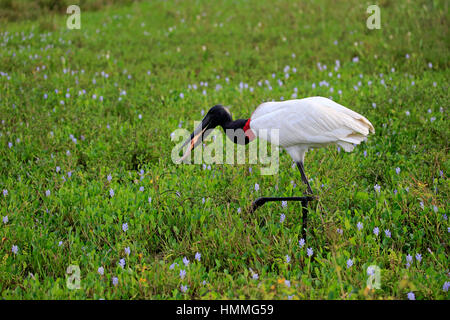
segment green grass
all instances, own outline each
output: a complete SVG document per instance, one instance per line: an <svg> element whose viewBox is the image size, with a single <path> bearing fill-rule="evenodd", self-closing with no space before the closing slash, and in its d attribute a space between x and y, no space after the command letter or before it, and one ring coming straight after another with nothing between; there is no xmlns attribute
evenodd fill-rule
<svg viewBox="0 0 450 320"><path fill-rule="evenodd" d="M9 191L0 195L0 218L8 216L8 223L0 222L0 293L4 299L288 299L407 299L407 293L414 292L416 299L449 299L442 286L449 280L449 233L448 210L450 166L448 112L449 99L448 4L444 1L384 1L379 2L381 9L381 30L366 29L368 2L352 1L153 1L89 12L81 9L81 30L67 30L65 16L55 16L50 24L44 15L33 21L11 22L0 26L0 189ZM373 124L377 133L348 154L331 147L308 152L305 168L319 200L310 208L306 244L300 249L301 210L298 204L269 204L250 215L245 209L259 196L296 196L305 192L298 173L285 151L280 156L280 172L273 176L260 176L258 165L213 165L206 170L200 165L173 165L171 133L181 126L192 131L194 120L201 120L201 111L220 103L229 106L235 118L248 118L261 101L290 99L296 87L298 98L319 95L328 97L366 116ZM381 269L381 288L367 291L367 266L376 265ZM80 266L81 290L71 290L66 287L68 265ZM257 84L268 79L273 89ZM290 65L289 78L285 79L284 68ZM239 89L240 81L254 89ZM306 248L315 250L311 258L306 255ZM181 293L180 285L188 285L187 293ZM183 256L191 261L188 267L182 263ZM118 265L121 258L127 260L124 268ZM202 253L200 262L194 259L196 252ZM184 279L180 279L180 269L187 271ZM354 265L347 269L347 260L352 259ZM372 233L375 227L380 229L378 237ZM414 260L406 266L408 253ZM98 267L104 267L104 276L98 273ZM330 86L318 84L326 79ZM287 216L280 224L281 212ZM335 72L336 59L341 67Z"/></svg>

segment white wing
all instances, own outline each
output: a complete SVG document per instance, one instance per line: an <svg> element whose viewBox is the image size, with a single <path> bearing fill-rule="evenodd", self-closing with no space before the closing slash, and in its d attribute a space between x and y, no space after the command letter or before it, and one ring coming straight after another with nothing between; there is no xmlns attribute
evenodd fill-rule
<svg viewBox="0 0 450 320"><path fill-rule="evenodd" d="M267 102L260 105L251 116L250 127L257 135L263 129L279 129L279 145L286 148L300 145L307 146L319 146L334 143L341 145L345 151L350 151L355 147L351 144L358 144L365 139L369 132L374 132L373 126L365 117L329 99L322 97L310 97L310 98L291 100L279 102ZM258 136L273 142L269 133L268 137Z"/></svg>

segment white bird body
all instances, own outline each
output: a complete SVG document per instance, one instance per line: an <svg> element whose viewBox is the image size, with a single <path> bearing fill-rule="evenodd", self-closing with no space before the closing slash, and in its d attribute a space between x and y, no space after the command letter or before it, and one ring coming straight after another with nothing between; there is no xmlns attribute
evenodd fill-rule
<svg viewBox="0 0 450 320"><path fill-rule="evenodd" d="M181 148L189 144L184 155L180 160L184 160L196 146L200 144L212 130L207 130L220 126L234 143L246 144L253 140L256 136L262 139L278 145L286 150L295 162L302 176L302 180L307 186L307 193L313 194L312 190L304 170L304 156L310 147L322 147L332 144L338 145L348 152L352 151L355 146L366 140L368 135L375 132L373 125L363 116L329 99L319 96L278 102L266 102L258 106L249 119L238 119L233 121L229 110L221 105L216 105L210 109L201 122L186 141ZM234 130L232 136L228 135L228 130Z"/></svg>
<svg viewBox="0 0 450 320"><path fill-rule="evenodd" d="M323 147L332 144L340 145L346 152L352 151L355 146L366 140L369 133L374 133L374 127L365 117L327 98L317 96L313 97L277 102L266 102L259 105L250 118L249 126L257 137L276 144L272 129L278 129L279 138L278 145L282 147L288 152L295 162L304 162L304 157L309 148Z"/></svg>

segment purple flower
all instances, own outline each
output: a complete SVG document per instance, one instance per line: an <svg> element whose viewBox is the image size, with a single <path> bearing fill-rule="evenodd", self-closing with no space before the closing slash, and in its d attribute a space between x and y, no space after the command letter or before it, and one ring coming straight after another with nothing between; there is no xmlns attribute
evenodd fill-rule
<svg viewBox="0 0 450 320"><path fill-rule="evenodd" d="M7 189L3 189L3 194L5 198L8 194L8 190Z"/></svg>
<svg viewBox="0 0 450 320"><path fill-rule="evenodd" d="M419 253L417 253L416 256L415 255L417 261L420 262L421 262L422 258L421 254Z"/></svg>
<svg viewBox="0 0 450 320"><path fill-rule="evenodd" d="M450 286L450 282L446 281L443 286L443 291L448 292L448 290Z"/></svg>
<svg viewBox="0 0 450 320"><path fill-rule="evenodd" d="M140 192L143 192L144 191L144 187L142 186L139 188Z"/></svg>
<svg viewBox="0 0 450 320"><path fill-rule="evenodd" d="M286 263L290 263L291 259L289 255L287 255L285 256L286 260Z"/></svg>
<svg viewBox="0 0 450 320"><path fill-rule="evenodd" d="M198 261L202 260L201 259L201 255L198 251L195 255L195 259Z"/></svg>
<svg viewBox="0 0 450 320"><path fill-rule="evenodd" d="M122 225L122 229L125 233L128 229L128 224L127 223L123 223Z"/></svg>
<svg viewBox="0 0 450 320"><path fill-rule="evenodd" d="M256 192L257 191L259 190L259 184L257 183L255 183L255 188L254 186Z"/></svg>
<svg viewBox="0 0 450 320"><path fill-rule="evenodd" d="M387 229L383 232L385 232L386 237L391 238L391 233L389 229Z"/></svg>
<svg viewBox="0 0 450 320"><path fill-rule="evenodd" d="M349 268L353 266L353 262L352 259L348 259L347 262L347 268Z"/></svg>
<svg viewBox="0 0 450 320"><path fill-rule="evenodd" d="M8 216L4 216L3 218L3 222L4 224L8 223L8 220L9 222Z"/></svg>
<svg viewBox="0 0 450 320"><path fill-rule="evenodd" d="M259 277L257 273L253 273L252 278L255 280L259 279Z"/></svg>
<svg viewBox="0 0 450 320"><path fill-rule="evenodd" d="M363 228L363 224L360 222L358 222L357 225L358 230L361 230Z"/></svg>
<svg viewBox="0 0 450 320"><path fill-rule="evenodd" d="M313 249L311 248L307 248L307 253L308 257L311 257L313 254Z"/></svg>
<svg viewBox="0 0 450 320"><path fill-rule="evenodd" d="M50 190L46 190L45 194L48 198L50 195Z"/></svg>
<svg viewBox="0 0 450 320"><path fill-rule="evenodd" d="M111 182L112 179L112 175L110 174L108 174L107 179L108 182Z"/></svg>
<svg viewBox="0 0 450 320"><path fill-rule="evenodd" d="M289 286L290 288L291 284L289 280L285 280L285 284L288 288Z"/></svg>
<svg viewBox="0 0 450 320"><path fill-rule="evenodd" d="M395 170L397 174L399 174L401 170L398 166Z"/></svg>
<svg viewBox="0 0 450 320"><path fill-rule="evenodd" d="M126 255L128 255L129 256L131 251L130 248L131 247L126 247L124 250Z"/></svg>
<svg viewBox="0 0 450 320"><path fill-rule="evenodd" d="M281 205L282 203L282 208L286 208L287 206L287 201L282 201Z"/></svg>
<svg viewBox="0 0 450 320"><path fill-rule="evenodd" d="M285 214L281 214L280 217L280 223L283 223L285 219Z"/></svg>
<svg viewBox="0 0 450 320"><path fill-rule="evenodd" d="M113 189L111 188L109 191L111 199L113 197L114 195L115 194Z"/></svg>
<svg viewBox="0 0 450 320"><path fill-rule="evenodd" d="M189 265L189 261L185 256L183 259L183 264L184 262L185 266L188 266Z"/></svg>
<svg viewBox="0 0 450 320"><path fill-rule="evenodd" d="M373 232L377 237L379 233L379 228L377 227L376 226L373 230Z"/></svg>
<svg viewBox="0 0 450 320"><path fill-rule="evenodd" d="M415 296L413 292L409 292L407 295L408 299L411 300L415 300Z"/></svg>
<svg viewBox="0 0 450 320"><path fill-rule="evenodd" d="M409 253L406 257L407 262L412 262L413 258Z"/></svg>
<svg viewBox="0 0 450 320"><path fill-rule="evenodd" d="M117 286L118 282L118 278L117 277L113 277L112 280L113 285L116 286Z"/></svg>
<svg viewBox="0 0 450 320"><path fill-rule="evenodd" d="M186 293L188 289L187 285L182 285L180 286L181 292Z"/></svg>
<svg viewBox="0 0 450 320"><path fill-rule="evenodd" d="M18 246L17 245L13 245L12 248L12 252L15 254L17 254L18 250Z"/></svg>
<svg viewBox="0 0 450 320"><path fill-rule="evenodd" d="M174 269L175 265L179 265L176 263L174 263L170 265L169 269L172 270Z"/></svg>
<svg viewBox="0 0 450 320"><path fill-rule="evenodd" d="M186 271L184 270L180 270L180 274L179 274L181 279L184 279L186 275Z"/></svg>
<svg viewBox="0 0 450 320"><path fill-rule="evenodd" d="M240 207L237 209L237 213L241 213L241 208Z"/></svg>
<svg viewBox="0 0 450 320"><path fill-rule="evenodd" d="M100 275L104 275L104 268L103 267L99 267L97 271Z"/></svg>
<svg viewBox="0 0 450 320"><path fill-rule="evenodd" d="M120 259L119 264L122 268L124 268L126 261L125 263L125 259L121 258L123 259Z"/></svg>
<svg viewBox="0 0 450 320"><path fill-rule="evenodd" d="M374 187L375 190L378 194L380 192L381 186L380 187L377 183Z"/></svg>
<svg viewBox="0 0 450 320"><path fill-rule="evenodd" d="M299 245L301 249L305 244L305 241L302 237L299 241Z"/></svg>

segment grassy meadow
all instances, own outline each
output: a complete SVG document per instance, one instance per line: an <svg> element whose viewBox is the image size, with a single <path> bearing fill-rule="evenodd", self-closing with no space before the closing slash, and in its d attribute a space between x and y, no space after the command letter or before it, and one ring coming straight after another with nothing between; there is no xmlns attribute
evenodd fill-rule
<svg viewBox="0 0 450 320"><path fill-rule="evenodd" d="M66 26L67 15L61 10L12 16L13 0L0 3L0 82L0 294L2 299L433 299L449 299L449 137L449 65L448 2L435 0L404 1L380 0L381 29L369 30L366 26L368 1L269 1L247 0L223 1L99 1L81 9L81 29L69 30ZM280 152L280 167L277 175L260 175L260 164L228 165L185 165L172 163L172 133L180 127L192 131L195 123L215 104L227 105L235 118L247 118L261 102L312 96L327 96L370 119L377 132L349 154L335 147L313 150L306 155L305 169L318 200L310 205L306 240L302 238L301 205L271 203L249 214L250 203L260 196L299 196L306 190L287 152ZM80 289L71 289L66 282L74 277L68 266L79 266ZM379 270L379 288L368 289L367 282L374 269Z"/></svg>

